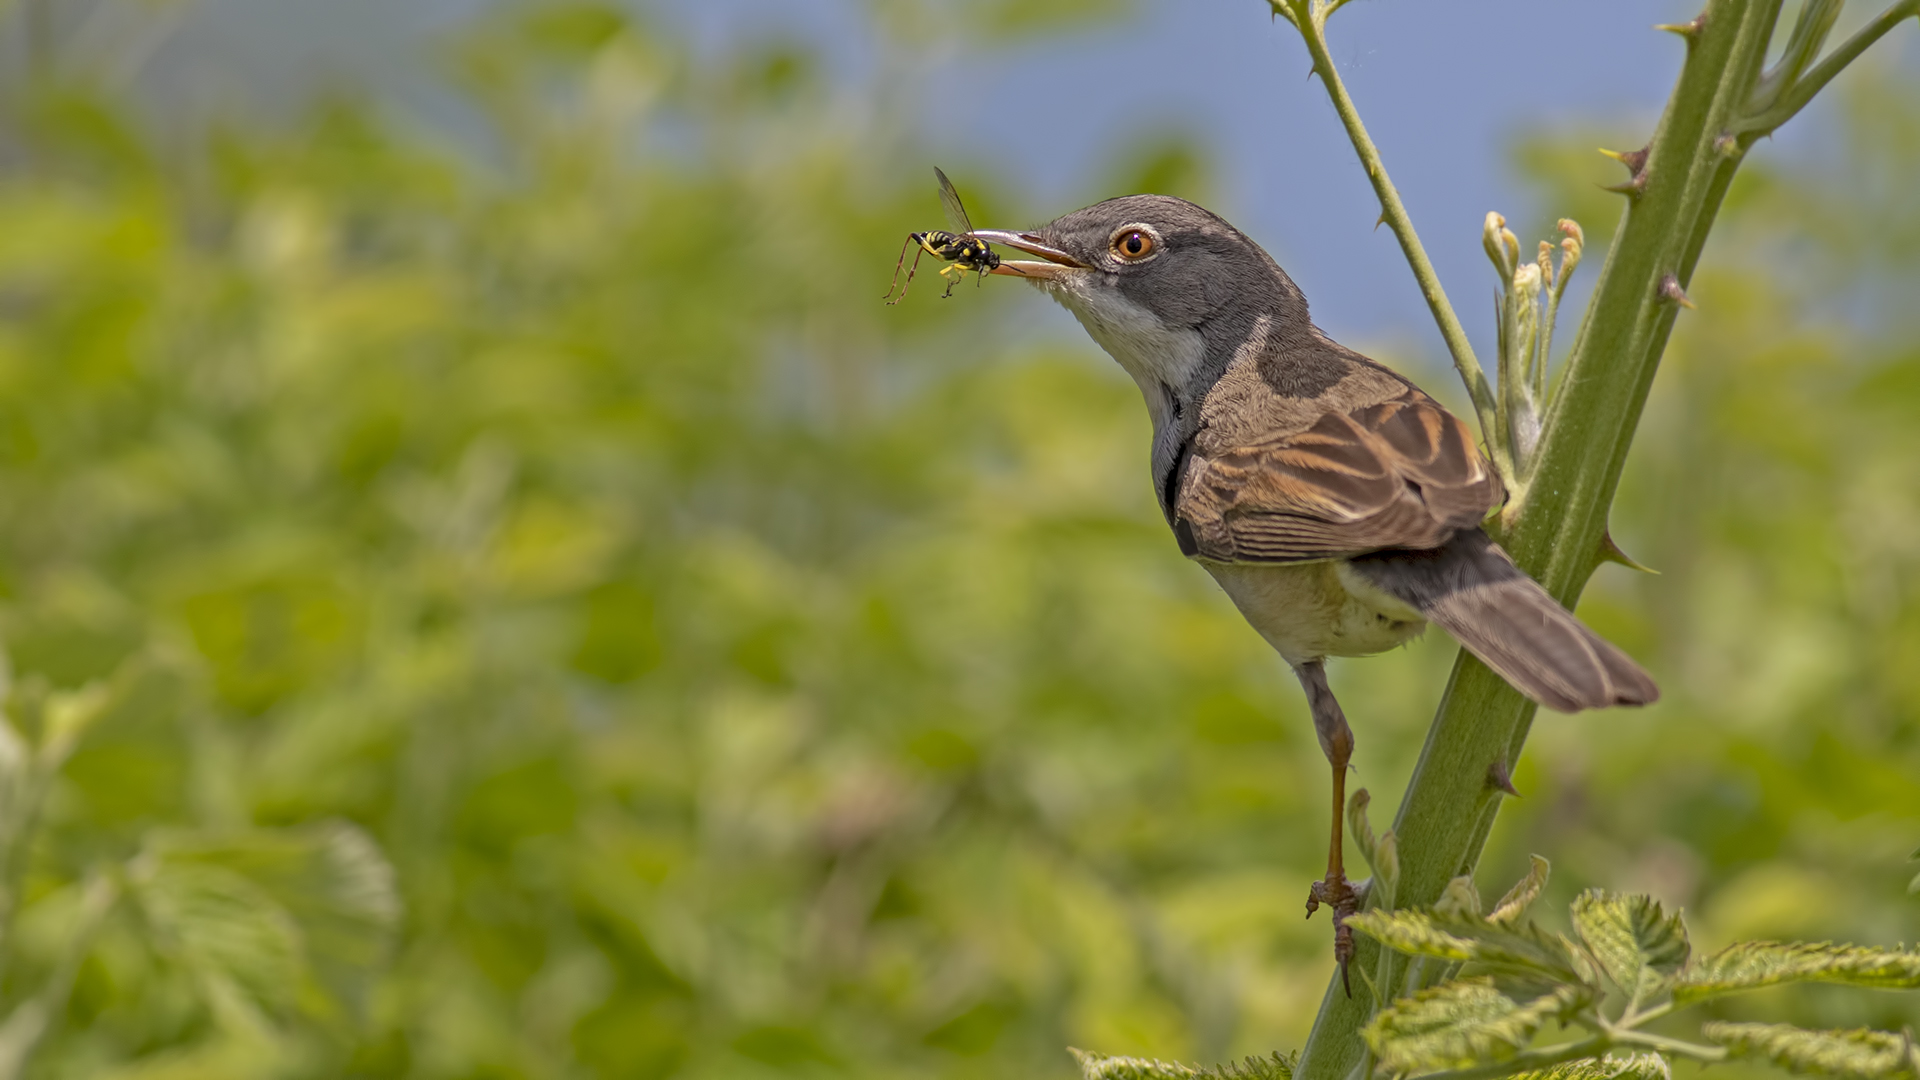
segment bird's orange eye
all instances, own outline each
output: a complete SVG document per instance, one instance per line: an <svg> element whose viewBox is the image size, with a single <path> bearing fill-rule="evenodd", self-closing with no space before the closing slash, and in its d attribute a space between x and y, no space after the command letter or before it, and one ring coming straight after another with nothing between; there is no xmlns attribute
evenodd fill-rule
<svg viewBox="0 0 1920 1080"><path fill-rule="evenodd" d="M1139 260L1152 253L1155 247L1154 237L1142 230L1133 230L1121 234L1114 239L1111 246L1115 255L1125 260Z"/></svg>

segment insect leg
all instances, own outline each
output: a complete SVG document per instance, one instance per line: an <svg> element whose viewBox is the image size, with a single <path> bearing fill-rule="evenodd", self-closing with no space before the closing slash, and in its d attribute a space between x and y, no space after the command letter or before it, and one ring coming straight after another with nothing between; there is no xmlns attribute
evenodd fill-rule
<svg viewBox="0 0 1920 1080"><path fill-rule="evenodd" d="M901 269L905 262L905 256L909 247L914 243L911 233L904 243L897 261L889 289L882 299L891 303L894 292L898 284Z"/></svg>
<svg viewBox="0 0 1920 1080"><path fill-rule="evenodd" d="M924 249L915 253L915 258L909 266L906 279L902 285L898 294L886 302L890 305L895 305L903 299L910 287L916 273L919 261L924 253ZM901 259L904 259L905 249L903 248ZM896 276L899 269L896 268Z"/></svg>

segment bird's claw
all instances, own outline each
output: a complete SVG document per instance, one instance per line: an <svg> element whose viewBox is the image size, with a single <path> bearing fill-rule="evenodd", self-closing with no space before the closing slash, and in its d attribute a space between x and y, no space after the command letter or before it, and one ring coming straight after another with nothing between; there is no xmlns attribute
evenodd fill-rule
<svg viewBox="0 0 1920 1080"><path fill-rule="evenodd" d="M1343 874L1312 883L1306 906L1308 918L1323 904L1331 908L1335 938L1334 953L1340 968L1343 985L1348 996L1352 997L1348 969L1355 950L1352 929L1346 925L1346 919L1358 912L1362 895Z"/></svg>

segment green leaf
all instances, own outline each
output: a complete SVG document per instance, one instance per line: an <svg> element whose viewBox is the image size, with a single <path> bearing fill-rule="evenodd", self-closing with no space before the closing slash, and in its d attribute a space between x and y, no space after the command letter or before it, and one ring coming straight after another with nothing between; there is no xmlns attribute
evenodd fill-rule
<svg viewBox="0 0 1920 1080"><path fill-rule="evenodd" d="M1069 1052L1080 1065L1085 1080L1291 1080L1298 1054L1283 1055L1276 1052L1265 1058L1249 1057L1238 1063L1231 1062L1209 1069L1203 1069L1179 1063L1128 1057L1115 1057L1095 1054L1069 1047Z"/></svg>
<svg viewBox="0 0 1920 1080"><path fill-rule="evenodd" d="M1690 949L1683 921L1679 915L1667 916L1659 903L1644 895L1627 896L1590 889L1574 899L1570 913L1577 933L1607 975L1636 1004L1658 993L1688 959Z"/></svg>
<svg viewBox="0 0 1920 1080"><path fill-rule="evenodd" d="M1688 1004L1722 994L1791 982L1818 982L1882 988L1920 988L1920 949L1884 949L1827 943L1745 942L1732 945L1682 970L1672 986L1675 1004Z"/></svg>
<svg viewBox="0 0 1920 1080"><path fill-rule="evenodd" d="M1091 1053L1069 1046L1068 1051L1081 1068L1081 1076L1087 1080L1186 1080L1192 1076L1200 1076L1200 1070L1174 1061L1153 1061L1144 1057L1107 1057L1102 1053Z"/></svg>
<svg viewBox="0 0 1920 1080"><path fill-rule="evenodd" d="M1543 890L1549 878L1550 864L1548 860L1536 854L1530 856L1530 868L1527 874L1502 897L1488 917L1489 923L1502 924L1511 924L1518 921Z"/></svg>
<svg viewBox="0 0 1920 1080"><path fill-rule="evenodd" d="M1229 1062L1203 1072L1201 1076L1220 1080L1292 1080L1298 1058L1297 1051L1284 1055L1276 1051L1264 1058L1248 1057L1239 1062Z"/></svg>
<svg viewBox="0 0 1920 1080"><path fill-rule="evenodd" d="M258 1025L257 1013L280 1014L292 1011L297 1000L303 972L301 933L291 917L256 885L242 875L220 866L164 864L136 879L133 892L157 949L193 973L209 1005L231 1029L243 1030Z"/></svg>
<svg viewBox="0 0 1920 1080"><path fill-rule="evenodd" d="M1710 1022L1702 1026L1706 1037L1726 1047L1733 1057L1763 1057L1792 1072L1815 1075L1872 1078L1890 1077L1912 1072L1907 1041L1901 1035L1867 1029L1816 1031L1778 1024Z"/></svg>
<svg viewBox="0 0 1920 1080"><path fill-rule="evenodd" d="M357 1008L387 959L399 923L400 905L390 865L363 832L342 822L296 829L256 830L232 834L162 832L151 839L147 849L163 868L203 868L236 875L258 891L265 905L285 915L296 932L303 962L338 1001Z"/></svg>
<svg viewBox="0 0 1920 1080"><path fill-rule="evenodd" d="M1465 1067L1509 1058L1525 1046L1545 1020L1567 1015L1585 999L1580 988L1565 986L1522 1005L1499 991L1490 978L1481 977L1447 983L1398 1001L1376 1015L1361 1033L1385 1070L1395 1073L1421 1072Z"/></svg>
<svg viewBox="0 0 1920 1080"><path fill-rule="evenodd" d="M1115 1057L1095 1054L1069 1047L1069 1052L1080 1065L1084 1080L1186 1080L1203 1076L1200 1070L1183 1064L1128 1057Z"/></svg>
<svg viewBox="0 0 1920 1080"><path fill-rule="evenodd" d="M1546 977L1555 983L1580 983L1584 981L1574 966L1573 953L1565 939L1548 934L1529 924L1519 927L1496 925L1476 917L1448 916L1429 911L1365 912L1349 918L1346 924L1399 952L1457 962L1476 962L1498 972Z"/></svg>
<svg viewBox="0 0 1920 1080"><path fill-rule="evenodd" d="M1624 1056L1608 1055L1598 1058L1586 1058L1534 1070L1528 1070L1510 1074L1505 1080L1671 1080L1671 1067L1663 1056L1653 1053L1637 1053Z"/></svg>

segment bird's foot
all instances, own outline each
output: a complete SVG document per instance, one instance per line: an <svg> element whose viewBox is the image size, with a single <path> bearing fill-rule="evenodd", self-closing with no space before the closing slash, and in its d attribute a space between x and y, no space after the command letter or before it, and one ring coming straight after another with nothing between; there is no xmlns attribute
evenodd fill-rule
<svg viewBox="0 0 1920 1080"><path fill-rule="evenodd" d="M1308 918L1323 904L1331 908L1334 931L1334 955L1340 968L1343 985L1350 998L1351 992L1348 967L1355 950L1352 929L1346 925L1346 919L1358 912L1362 898L1361 894L1343 874L1334 874L1311 885L1306 907Z"/></svg>

